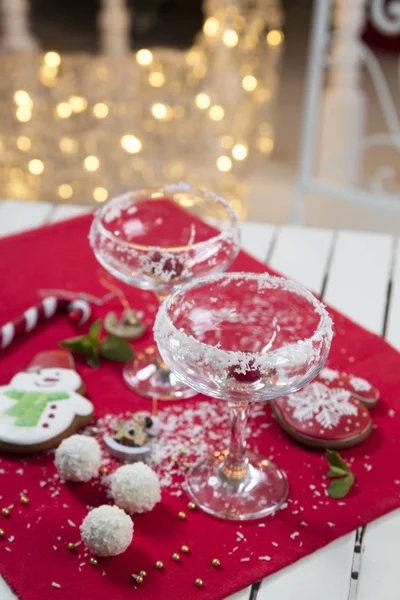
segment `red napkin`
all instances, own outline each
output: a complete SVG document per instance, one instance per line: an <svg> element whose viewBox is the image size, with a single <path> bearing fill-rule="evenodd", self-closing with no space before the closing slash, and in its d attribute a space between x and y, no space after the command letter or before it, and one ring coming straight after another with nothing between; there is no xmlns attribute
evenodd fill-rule
<svg viewBox="0 0 400 600"><path fill-rule="evenodd" d="M12 506L9 519L0 515L0 526L6 533L0 541L0 571L21 600L43 600L48 598L97 600L102 597L120 600L132 597L150 600L175 600L194 597L210 600L220 599L304 557L344 534L400 506L400 456L397 450L400 407L398 388L400 355L382 339L366 331L333 310L335 334L329 361L330 368L348 371L367 379L381 391L381 400L373 412L375 427L369 439L359 447L342 452L356 476L356 484L347 497L340 501L326 497L327 465L322 454L302 449L287 437L272 418L269 407L255 409L249 445L274 458L287 472L291 484L287 505L275 515L260 522L242 524L214 519L201 512L187 510L188 497L177 488L180 475L172 475L173 486L163 490L163 501L150 513L134 517L135 534L130 548L121 556L100 560L95 568L88 563L90 557L81 544L73 554L66 549L67 543L79 541L79 525L90 507L111 501L101 480L82 484L63 484L57 479L52 454L19 458L3 456L0 460L0 506ZM0 275L2 286L0 301L0 323L12 318L37 301L37 290L41 288L61 288L103 295L104 290L99 283L99 268L86 239L92 217L86 216L0 240ZM121 365L104 362L99 370L93 370L78 360L78 368L99 416L149 408L149 402L129 391L121 378ZM21 338L1 354L1 384L7 384L13 375L26 366L37 352L56 348L59 340L77 334L68 320L61 315ZM218 449L222 449L227 425L222 417L226 409L223 403L199 396L191 401L164 406L171 419L175 413L178 422L186 410L193 422L205 407L212 406L214 423L204 432ZM157 307L153 294L123 287L133 307L144 310L146 321L151 325ZM231 270L263 272L268 269L242 251ZM132 590L131 574L143 569L148 572L143 584ZM191 551L177 563L170 556L187 544ZM203 448L201 431L196 434L198 445L193 444L193 455ZM106 311L118 309L118 300L98 311L102 317ZM138 349L150 345L151 326L147 338L134 346ZM169 469L164 457L160 462L160 470L165 474ZM28 506L19 503L22 492L30 498ZM211 565L212 558L218 558L222 564L219 570ZM195 587L195 578L204 579L204 589ZM158 559L165 563L161 572L153 567ZM181 461L194 459L189 456L179 459L178 471L184 473ZM186 521L178 518L179 510L187 513ZM177 430L177 440L185 432Z"/></svg>

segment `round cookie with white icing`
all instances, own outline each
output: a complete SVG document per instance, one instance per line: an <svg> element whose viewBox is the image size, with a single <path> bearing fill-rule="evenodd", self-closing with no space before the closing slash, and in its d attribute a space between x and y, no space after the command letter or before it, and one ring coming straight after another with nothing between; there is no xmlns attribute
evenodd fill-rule
<svg viewBox="0 0 400 600"><path fill-rule="evenodd" d="M306 386L301 390L290 395L275 399L271 403L275 418L287 434L303 445L313 448L330 449L342 449L356 446L365 440L371 433L373 423L368 409L376 405L380 393L366 380L354 376L329 369L324 369L314 381Z"/></svg>
<svg viewBox="0 0 400 600"><path fill-rule="evenodd" d="M0 387L0 451L20 454L44 451L58 446L61 441L91 421L94 415L94 408L91 402L78 393L84 389L81 378L75 370L72 355L67 351L58 351L42 352L37 356L28 369L15 375L8 385Z"/></svg>

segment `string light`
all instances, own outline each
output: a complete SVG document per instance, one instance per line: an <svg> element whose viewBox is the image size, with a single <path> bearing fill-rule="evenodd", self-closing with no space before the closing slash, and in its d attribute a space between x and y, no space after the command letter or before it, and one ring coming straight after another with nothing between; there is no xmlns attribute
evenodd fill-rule
<svg viewBox="0 0 400 600"><path fill-rule="evenodd" d="M223 41L226 46L230 48L234 47L238 44L239 38L238 34L233 30L229 29L224 32L223 37Z"/></svg>
<svg viewBox="0 0 400 600"><path fill-rule="evenodd" d="M86 99L84 97L80 96L71 96L68 101L70 106L72 110L72 112L76 113L84 111L87 107L88 103Z"/></svg>
<svg viewBox="0 0 400 600"><path fill-rule="evenodd" d="M39 159L32 159L28 164L28 168L30 172L34 175L38 175L42 173L44 170L44 166L43 162Z"/></svg>
<svg viewBox="0 0 400 600"><path fill-rule="evenodd" d="M163 73L158 71L154 71L149 74L149 82L152 87L154 87L158 88L163 86L165 82L165 77Z"/></svg>
<svg viewBox="0 0 400 600"><path fill-rule="evenodd" d="M208 17L204 23L203 27L203 31L205 35L211 37L215 36L218 32L219 28L219 20L215 17Z"/></svg>
<svg viewBox="0 0 400 600"><path fill-rule="evenodd" d="M95 104L93 108L93 112L96 118L100 119L104 119L109 114L109 110L108 105L102 102L100 102Z"/></svg>
<svg viewBox="0 0 400 600"><path fill-rule="evenodd" d="M200 93L195 97L195 101L198 108L202 109L206 109L210 106L211 102L210 97L205 93Z"/></svg>
<svg viewBox="0 0 400 600"><path fill-rule="evenodd" d="M256 89L258 83L256 78L252 75L248 75L243 78L242 83L243 88L247 91L252 91Z"/></svg>
<svg viewBox="0 0 400 600"><path fill-rule="evenodd" d="M19 106L26 106L30 108L32 107L32 101L30 96L28 92L21 90L17 90L14 95L14 99L15 103Z"/></svg>
<svg viewBox="0 0 400 600"><path fill-rule="evenodd" d="M73 194L73 189L71 185L67 184L61 184L58 188L58 193L61 198L65 200L70 198Z"/></svg>
<svg viewBox="0 0 400 600"><path fill-rule="evenodd" d="M233 147L232 151L232 155L235 160L241 161L245 159L248 155L248 151L247 147L243 144L237 144Z"/></svg>
<svg viewBox="0 0 400 600"><path fill-rule="evenodd" d="M224 117L225 112L223 108L219 105L215 105L210 108L209 113L210 118L214 121L219 121L223 119Z"/></svg>
<svg viewBox="0 0 400 600"><path fill-rule="evenodd" d="M283 41L284 39L284 35L282 31L276 30L272 30L270 31L269 31L266 37L266 39L267 43L271 46L276 46L280 45Z"/></svg>
<svg viewBox="0 0 400 600"><path fill-rule="evenodd" d="M108 192L106 188L102 187L96 187L93 192L93 197L96 202L104 202L107 200L108 196Z"/></svg>
<svg viewBox="0 0 400 600"><path fill-rule="evenodd" d="M257 147L261 153L269 153L273 151L274 145L273 139L272 139L268 137L260 137L257 141Z"/></svg>
<svg viewBox="0 0 400 600"><path fill-rule="evenodd" d="M16 144L19 150L24 151L24 152L29 150L30 149L32 144L30 138L26 136L19 136L17 139Z"/></svg>
<svg viewBox="0 0 400 600"><path fill-rule="evenodd" d="M17 108L16 113L16 118L21 122L28 122L31 118L32 114L30 108L25 106L21 106Z"/></svg>
<svg viewBox="0 0 400 600"><path fill-rule="evenodd" d="M84 166L87 171L92 172L96 171L99 167L100 163L99 159L95 156L89 155L84 160Z"/></svg>
<svg viewBox="0 0 400 600"><path fill-rule="evenodd" d="M52 51L47 53L44 56L44 61L46 65L53 68L58 67L61 63L61 58L59 54L56 52Z"/></svg>
<svg viewBox="0 0 400 600"><path fill-rule="evenodd" d="M70 117L72 113L72 109L69 103L67 102L60 102L56 107L56 112L59 117L63 119Z"/></svg>
<svg viewBox="0 0 400 600"><path fill-rule="evenodd" d="M136 137L132 135L124 135L121 139L121 144L122 148L126 150L128 153L135 154L139 152L142 148L142 144L140 140Z"/></svg>
<svg viewBox="0 0 400 600"><path fill-rule="evenodd" d="M151 51L147 49L140 49L136 54L136 59L139 65L146 66L151 64L153 60L153 55Z"/></svg>
<svg viewBox="0 0 400 600"><path fill-rule="evenodd" d="M230 171L232 167L232 163L231 159L227 156L220 156L217 160L217 168L222 172L226 172Z"/></svg>
<svg viewBox="0 0 400 600"><path fill-rule="evenodd" d="M71 154L77 151L78 149L78 142L75 140L69 137L62 137L59 142L59 146L61 151L67 154Z"/></svg>
<svg viewBox="0 0 400 600"><path fill-rule="evenodd" d="M160 120L164 119L167 115L167 106L161 103L157 103L153 105L151 110L152 114L156 119Z"/></svg>

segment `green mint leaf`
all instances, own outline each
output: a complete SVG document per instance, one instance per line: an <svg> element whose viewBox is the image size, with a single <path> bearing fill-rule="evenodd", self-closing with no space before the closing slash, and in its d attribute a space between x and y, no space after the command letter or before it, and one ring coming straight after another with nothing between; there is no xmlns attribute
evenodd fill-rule
<svg viewBox="0 0 400 600"><path fill-rule="evenodd" d="M347 474L349 472L344 470L340 468L335 466L331 466L327 474L327 476L331 478L336 477L341 477Z"/></svg>
<svg viewBox="0 0 400 600"><path fill-rule="evenodd" d="M103 357L113 361L122 362L126 362L133 358L134 354L132 348L128 342L115 336L110 335L105 338L101 345L100 349L100 353Z"/></svg>
<svg viewBox="0 0 400 600"><path fill-rule="evenodd" d="M346 473L350 473L350 470L348 466L337 451L327 449L326 452L326 458L331 468L335 467L340 469Z"/></svg>
<svg viewBox="0 0 400 600"><path fill-rule="evenodd" d="M99 359L97 354L90 354L89 356L88 354L86 361L89 366L93 368L98 368L100 363L99 364Z"/></svg>
<svg viewBox="0 0 400 600"><path fill-rule="evenodd" d="M101 332L102 326L102 321L100 320L96 320L98 321L93 322L89 330L89 337L93 339L94 340L98 341Z"/></svg>
<svg viewBox="0 0 400 600"><path fill-rule="evenodd" d="M332 480L328 488L328 495L332 498L339 499L345 497L352 486L354 482L355 478L352 473L345 474L345 476L338 478Z"/></svg>
<svg viewBox="0 0 400 600"><path fill-rule="evenodd" d="M61 341L59 344L62 347L70 350L73 352L81 354L87 354L91 353L96 344L95 340L94 340L89 336L81 336L72 338Z"/></svg>

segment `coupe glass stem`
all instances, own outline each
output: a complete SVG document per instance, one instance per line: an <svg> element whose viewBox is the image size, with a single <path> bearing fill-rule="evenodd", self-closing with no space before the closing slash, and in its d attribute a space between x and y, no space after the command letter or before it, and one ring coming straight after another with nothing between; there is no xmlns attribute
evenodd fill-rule
<svg viewBox="0 0 400 600"><path fill-rule="evenodd" d="M229 480L233 483L241 483L248 473L248 462L246 458L246 427L250 403L246 402L233 402L229 404L230 412L230 422L231 436L230 445L227 457L222 464L220 470L220 474L223 479Z"/></svg>

